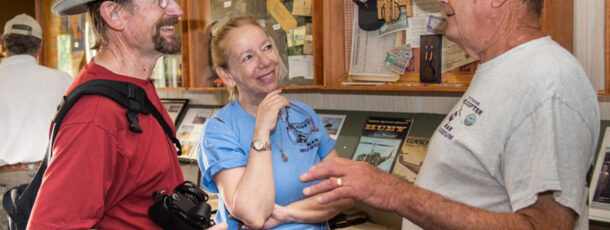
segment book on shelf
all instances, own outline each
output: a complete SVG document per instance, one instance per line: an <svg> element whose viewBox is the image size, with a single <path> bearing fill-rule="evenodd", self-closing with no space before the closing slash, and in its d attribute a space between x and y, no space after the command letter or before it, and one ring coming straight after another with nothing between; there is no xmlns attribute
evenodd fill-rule
<svg viewBox="0 0 610 230"><path fill-rule="evenodd" d="M368 75L363 74L361 75L350 75L352 79L356 81L367 82L383 82L381 83L390 82L395 82L399 80L400 79L400 75L396 74L386 75L366 74Z"/></svg>
<svg viewBox="0 0 610 230"><path fill-rule="evenodd" d="M368 117L363 129L360 139L355 152L351 160L364 161L376 166L381 169L387 172L391 171L394 162L403 142L406 137L413 122L413 118L396 118Z"/></svg>
<svg viewBox="0 0 610 230"><path fill-rule="evenodd" d="M427 147L430 139L426 137L416 137L408 136L405 140L398 154L397 160L394 164L393 168L392 173L400 178L409 182L410 183L414 183L416 179L425 157L427 151Z"/></svg>
<svg viewBox="0 0 610 230"><path fill-rule="evenodd" d="M349 75L348 76L341 80L340 84L344 86L379 86L390 85L394 84L392 82L380 81L376 81L356 80L358 79L362 79L357 76Z"/></svg>

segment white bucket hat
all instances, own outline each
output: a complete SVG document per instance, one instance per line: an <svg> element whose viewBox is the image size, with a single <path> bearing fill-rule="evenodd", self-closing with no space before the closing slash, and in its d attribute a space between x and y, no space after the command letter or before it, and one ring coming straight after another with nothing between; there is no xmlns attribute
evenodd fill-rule
<svg viewBox="0 0 610 230"><path fill-rule="evenodd" d="M87 11L87 3L95 1L96 0L59 0L59 1L55 3L52 7L53 14L54 13L63 16L74 15L84 13Z"/></svg>
<svg viewBox="0 0 610 230"><path fill-rule="evenodd" d="M25 14L21 14L16 16L10 20L5 24L4 29L3 35L14 34L27 35L32 36L38 38L42 40L42 31L41 27L37 21L29 15Z"/></svg>

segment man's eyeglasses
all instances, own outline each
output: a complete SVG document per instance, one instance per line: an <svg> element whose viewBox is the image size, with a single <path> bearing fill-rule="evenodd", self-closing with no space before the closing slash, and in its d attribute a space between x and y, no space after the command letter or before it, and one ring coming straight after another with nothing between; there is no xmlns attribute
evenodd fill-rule
<svg viewBox="0 0 610 230"><path fill-rule="evenodd" d="M158 4L160 8L165 9L168 7L169 3L172 0L158 0Z"/></svg>

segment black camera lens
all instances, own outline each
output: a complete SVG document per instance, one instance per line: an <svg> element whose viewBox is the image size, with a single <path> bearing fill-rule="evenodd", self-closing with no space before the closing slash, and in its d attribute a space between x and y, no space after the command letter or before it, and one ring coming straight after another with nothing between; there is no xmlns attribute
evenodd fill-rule
<svg viewBox="0 0 610 230"><path fill-rule="evenodd" d="M194 208L193 207L193 211L191 217L199 222L207 223L210 218L211 212L211 207L209 204L205 203L199 203L201 204Z"/></svg>

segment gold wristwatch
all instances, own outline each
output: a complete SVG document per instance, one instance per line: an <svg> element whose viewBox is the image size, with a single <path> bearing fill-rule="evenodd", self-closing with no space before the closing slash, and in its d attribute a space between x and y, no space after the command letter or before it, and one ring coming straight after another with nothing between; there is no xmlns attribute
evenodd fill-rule
<svg viewBox="0 0 610 230"><path fill-rule="evenodd" d="M268 142L258 139L254 139L251 143L251 148L252 148L257 151L263 151L270 150L271 148L270 144Z"/></svg>

